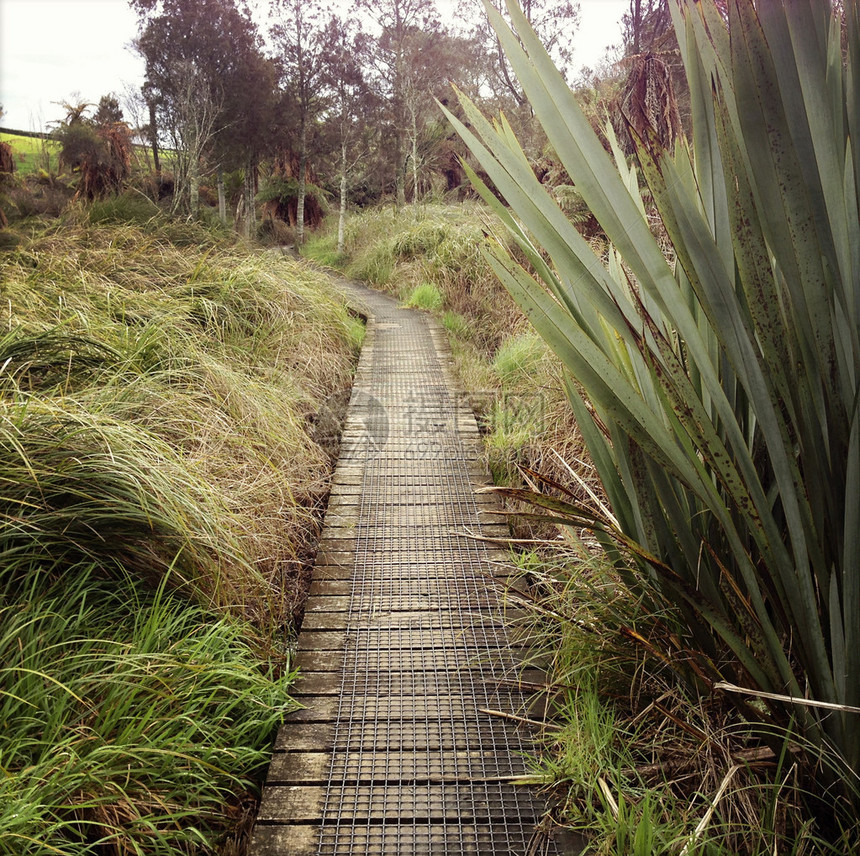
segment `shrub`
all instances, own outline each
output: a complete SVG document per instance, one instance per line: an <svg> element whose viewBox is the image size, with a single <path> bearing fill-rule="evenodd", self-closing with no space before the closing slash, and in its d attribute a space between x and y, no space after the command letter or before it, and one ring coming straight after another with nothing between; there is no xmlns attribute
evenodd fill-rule
<svg viewBox="0 0 860 856"><path fill-rule="evenodd" d="M61 144L60 164L78 175L77 194L90 201L119 191L128 177L131 167L131 132L127 125L120 123L102 126L97 126L80 119L63 123L54 133Z"/></svg>
<svg viewBox="0 0 860 856"><path fill-rule="evenodd" d="M233 604L251 616L289 616L296 598L295 580L314 532L313 505L324 492L328 455L308 437L306 420L332 392L348 383L353 331L350 320L302 264L284 259L241 255L198 224L171 224L157 218L141 226L75 225L72 216L65 225L40 236L0 260L8 316L3 324L14 331L0 341L5 369L0 426L5 467L16 475L2 499L4 511L22 523L2 532L15 556L29 550L58 575L85 557L107 568L158 577L173 567L172 581L185 580L204 599ZM188 252L165 238L205 238L205 254ZM285 483L278 468L291 472L291 483Z"/></svg>

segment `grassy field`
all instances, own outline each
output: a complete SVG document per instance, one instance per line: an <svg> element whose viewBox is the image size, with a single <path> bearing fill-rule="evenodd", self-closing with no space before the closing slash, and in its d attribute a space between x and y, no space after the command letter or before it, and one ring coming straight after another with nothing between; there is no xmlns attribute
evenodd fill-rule
<svg viewBox="0 0 860 856"><path fill-rule="evenodd" d="M146 215L130 225L128 201L69 207L62 220L19 228L17 246L0 254L0 278L4 282L0 322L0 448L3 488L0 504L0 656L3 691L0 695L0 854L235 854L241 852L275 728L291 704L289 638L301 608L307 566L331 469L332 429L320 432L319 415L348 388L362 328L330 297L325 279L300 262L254 252L199 226Z"/></svg>
<svg viewBox="0 0 860 856"><path fill-rule="evenodd" d="M37 172L41 169L56 169L60 148L59 143L53 140L46 140L2 132L0 132L0 142L8 142L12 147L16 165L16 173L26 175Z"/></svg>
<svg viewBox="0 0 860 856"><path fill-rule="evenodd" d="M16 164L16 173L21 176L36 174L41 170L49 172L58 170L58 160L61 146L58 141L51 139L41 139L12 133L0 132L0 142L8 142L12 147ZM172 150L166 149L161 151L163 169L172 169L173 155ZM134 150L141 161L145 162L149 153L139 146L135 146Z"/></svg>

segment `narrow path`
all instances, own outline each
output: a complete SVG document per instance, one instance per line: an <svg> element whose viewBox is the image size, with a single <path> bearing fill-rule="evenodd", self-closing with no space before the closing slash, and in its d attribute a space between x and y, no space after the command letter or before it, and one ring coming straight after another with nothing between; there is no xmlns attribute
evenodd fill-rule
<svg viewBox="0 0 860 856"><path fill-rule="evenodd" d="M356 377L300 643L298 699L306 708L289 716L279 735L251 847L252 856L329 856L335 854L517 854L558 852L554 843L534 832L543 809L528 789L507 780L527 772L521 737L513 723L484 711L519 711L525 700L517 687L518 663L500 622L502 555L467 534L508 534L493 498L474 494L490 478L479 464L479 438L474 416L462 396L454 395L444 336L434 321L368 289L344 283L372 318Z"/></svg>

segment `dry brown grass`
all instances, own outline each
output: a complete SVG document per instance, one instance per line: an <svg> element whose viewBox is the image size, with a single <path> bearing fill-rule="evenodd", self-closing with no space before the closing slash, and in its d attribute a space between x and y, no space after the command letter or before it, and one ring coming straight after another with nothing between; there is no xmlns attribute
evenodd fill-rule
<svg viewBox="0 0 860 856"><path fill-rule="evenodd" d="M212 530L207 536L210 569L199 570L219 580L197 580L204 592L219 589L218 600L262 622L286 623L299 610L300 586L316 536L320 507L327 493L332 456L311 436L313 419L330 397L349 385L357 347L354 322L328 293L327 280L300 262L214 242L201 254L176 245L157 228L91 226L70 216L63 226L50 229L0 260L5 302L0 308L0 327L24 338L50 331L99 343L107 350L86 371L72 344L61 356L70 365L49 388L20 388L20 395L36 396L54 406L97 415L166 444L176 457L170 464L177 491L204 507Z"/></svg>

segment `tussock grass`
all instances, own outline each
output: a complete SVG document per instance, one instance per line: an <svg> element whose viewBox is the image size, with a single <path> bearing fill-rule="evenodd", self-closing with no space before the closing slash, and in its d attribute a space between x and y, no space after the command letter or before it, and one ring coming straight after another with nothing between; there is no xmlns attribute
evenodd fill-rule
<svg viewBox="0 0 860 856"><path fill-rule="evenodd" d="M469 338L470 332L470 328L468 320L463 316L458 313L451 311L446 311L442 317L442 323L445 328L453 337L465 340Z"/></svg>
<svg viewBox="0 0 860 856"><path fill-rule="evenodd" d="M317 231L308 238L302 248L304 255L313 259L319 264L330 268L341 269L346 265L348 260L346 255L337 251L337 236L324 231Z"/></svg>
<svg viewBox="0 0 860 856"><path fill-rule="evenodd" d="M115 200L101 208L72 206L65 220L27 237L0 258L3 300L0 310L0 705L0 854L236 854L253 816L258 782L276 726L289 705L289 639L300 612L308 559L330 470L331 450L312 437L319 414L348 388L360 331L342 307L328 296L327 281L298 261L250 252L202 226L135 215L127 201Z"/></svg>
<svg viewBox="0 0 860 856"><path fill-rule="evenodd" d="M86 209L86 217L89 223L95 224L102 223L127 224L131 223L144 226L152 222L160 222L160 208L150 199L142 193L131 190L119 195L109 196L102 199L93 200Z"/></svg>
<svg viewBox="0 0 860 856"><path fill-rule="evenodd" d="M503 383L509 383L537 371L541 361L548 353L548 349L538 335L529 331L512 337L502 344L495 355L493 366Z"/></svg>
<svg viewBox="0 0 860 856"><path fill-rule="evenodd" d="M442 308L444 300L442 295L438 288L431 283L421 283L412 290L405 301L406 306L418 308L433 311L437 311Z"/></svg>
<svg viewBox="0 0 860 856"><path fill-rule="evenodd" d="M83 224L49 231L2 260L6 302L1 323L9 332L0 342L7 393L3 401L4 448L21 471L15 485L31 484L18 495L6 495L16 514L26 507L33 529L42 531L35 517L58 513L52 503L32 500L53 476L60 482L81 469L82 498L95 473L104 473L101 493L86 502L113 506L117 495L127 496L153 531L135 557L132 545L118 564L159 574L173 562L199 593L217 603L243 603L253 611L260 592L273 585L285 598L315 525L311 509L325 493L330 456L309 437L308 421L331 393L349 384L352 325L343 309L325 296L315 276L302 263L258 257L219 246L211 235L205 253L188 253L172 242L178 233L183 244L198 227L172 224L165 235L152 226L94 227ZM115 545L98 531L83 543L88 553L108 553L116 565Z"/></svg>

